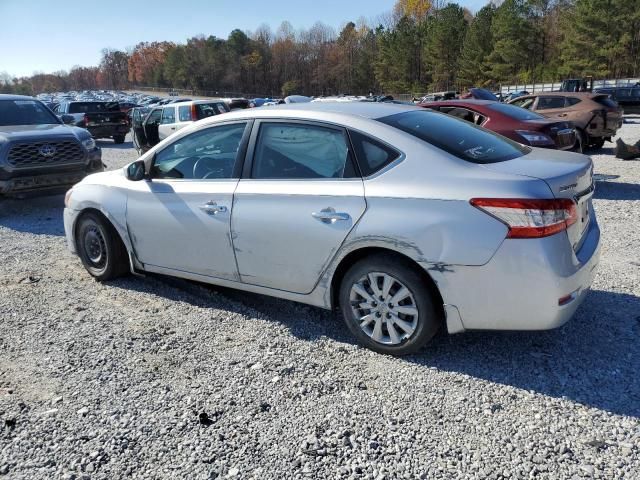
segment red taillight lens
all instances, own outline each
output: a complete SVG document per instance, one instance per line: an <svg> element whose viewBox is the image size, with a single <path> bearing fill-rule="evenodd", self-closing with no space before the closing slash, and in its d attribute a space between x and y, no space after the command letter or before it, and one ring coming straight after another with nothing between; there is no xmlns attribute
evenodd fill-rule
<svg viewBox="0 0 640 480"><path fill-rule="evenodd" d="M85 127L89 125L90 121L89 122L89 118L87 114L85 114L83 118L83 120Z"/></svg>
<svg viewBox="0 0 640 480"><path fill-rule="evenodd" d="M575 202L569 199L547 199L541 200L523 199L474 198L469 202L475 207L493 216L508 226L509 230L506 238L539 238L549 236L564 230L577 221L577 211Z"/></svg>
<svg viewBox="0 0 640 480"><path fill-rule="evenodd" d="M196 104L192 104L191 107L191 120L194 121L198 121L197 112Z"/></svg>

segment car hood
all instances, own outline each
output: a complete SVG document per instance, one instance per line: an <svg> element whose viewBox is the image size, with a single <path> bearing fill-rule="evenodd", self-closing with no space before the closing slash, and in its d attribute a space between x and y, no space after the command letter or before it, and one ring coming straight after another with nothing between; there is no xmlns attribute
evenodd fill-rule
<svg viewBox="0 0 640 480"><path fill-rule="evenodd" d="M23 140L40 139L48 137L78 137L77 133L82 130L75 127L59 124L47 124L43 125L33 125L3 126L0 127L0 141L8 141Z"/></svg>
<svg viewBox="0 0 640 480"><path fill-rule="evenodd" d="M87 176L82 179L77 185L95 185L116 186L120 184L124 181L126 181L125 172L124 168L114 170L96 173Z"/></svg>

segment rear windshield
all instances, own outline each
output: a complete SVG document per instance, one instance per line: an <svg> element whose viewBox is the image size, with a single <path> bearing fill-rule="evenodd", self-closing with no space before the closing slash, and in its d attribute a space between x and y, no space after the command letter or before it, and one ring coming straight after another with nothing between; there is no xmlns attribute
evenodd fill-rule
<svg viewBox="0 0 640 480"><path fill-rule="evenodd" d="M196 116L197 116L196 120L199 120L215 115L228 112L229 110L226 104L222 102L214 102L212 103L195 104Z"/></svg>
<svg viewBox="0 0 640 480"><path fill-rule="evenodd" d="M546 118L541 115L524 108L515 105L500 103L490 104L489 108L517 120L536 120Z"/></svg>
<svg viewBox="0 0 640 480"><path fill-rule="evenodd" d="M616 102L607 96L605 95L601 95L599 96L593 97L593 101L601 105L611 108L617 108L618 106Z"/></svg>
<svg viewBox="0 0 640 480"><path fill-rule="evenodd" d="M46 107L40 101L34 100L27 99L23 100L0 100L0 126L30 125L59 124L60 122L56 116Z"/></svg>
<svg viewBox="0 0 640 480"><path fill-rule="evenodd" d="M108 112L119 111L120 109L118 102L74 102L69 105L69 113L93 113Z"/></svg>
<svg viewBox="0 0 640 480"><path fill-rule="evenodd" d="M408 133L465 161L478 164L494 163L509 160L520 157L530 152L530 149L510 140L468 122L443 114L426 110L405 112L376 119L379 121Z"/></svg>

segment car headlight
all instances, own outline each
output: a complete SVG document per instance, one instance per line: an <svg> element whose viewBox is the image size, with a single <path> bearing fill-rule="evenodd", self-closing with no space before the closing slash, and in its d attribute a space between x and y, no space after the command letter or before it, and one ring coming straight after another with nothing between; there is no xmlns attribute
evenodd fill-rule
<svg viewBox="0 0 640 480"><path fill-rule="evenodd" d="M73 189L69 189L66 193L64 199L64 203L65 207L69 208L70 204L70 199Z"/></svg>
<svg viewBox="0 0 640 480"><path fill-rule="evenodd" d="M87 151L91 151L91 150L95 149L96 145L95 140L92 138L88 138L84 140L82 140L83 147L84 146Z"/></svg>
<svg viewBox="0 0 640 480"><path fill-rule="evenodd" d="M554 145L555 143L550 137L542 133L533 131L529 131L517 130L516 133L526 140L531 145Z"/></svg>

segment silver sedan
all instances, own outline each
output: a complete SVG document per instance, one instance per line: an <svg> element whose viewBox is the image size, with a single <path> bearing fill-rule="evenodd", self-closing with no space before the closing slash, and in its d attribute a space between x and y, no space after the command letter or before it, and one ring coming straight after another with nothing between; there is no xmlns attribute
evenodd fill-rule
<svg viewBox="0 0 640 480"><path fill-rule="evenodd" d="M341 311L348 328L361 343L379 352L398 355L417 351L444 325L450 334L472 329L535 330L559 327L573 315L591 284L599 257L600 233L592 205L593 185L591 158L578 154L529 148L458 119L413 106L364 103L323 103L281 106L233 112L200 121L170 136L125 169L88 176L67 193L64 220L69 249L77 253L89 273L99 280L108 280L128 272L152 272L250 291Z"/></svg>

